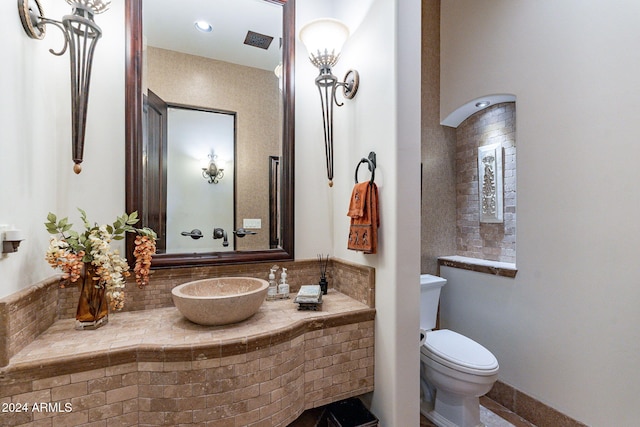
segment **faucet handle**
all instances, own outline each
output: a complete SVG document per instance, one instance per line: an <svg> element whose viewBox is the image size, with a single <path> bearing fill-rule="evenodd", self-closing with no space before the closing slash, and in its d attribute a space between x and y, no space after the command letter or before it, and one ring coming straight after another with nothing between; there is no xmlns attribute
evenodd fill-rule
<svg viewBox="0 0 640 427"><path fill-rule="evenodd" d="M181 233L182 236L188 236L196 240L201 238L204 237L200 229L194 229L189 232L184 231L182 232Z"/></svg>
<svg viewBox="0 0 640 427"><path fill-rule="evenodd" d="M222 228L214 228L213 235L213 239L223 239L223 246L225 247L229 246L227 234Z"/></svg>
<svg viewBox="0 0 640 427"><path fill-rule="evenodd" d="M257 234L257 232L243 228L238 228L237 230L233 231L234 235L235 233L237 237L241 238L247 235L253 235Z"/></svg>

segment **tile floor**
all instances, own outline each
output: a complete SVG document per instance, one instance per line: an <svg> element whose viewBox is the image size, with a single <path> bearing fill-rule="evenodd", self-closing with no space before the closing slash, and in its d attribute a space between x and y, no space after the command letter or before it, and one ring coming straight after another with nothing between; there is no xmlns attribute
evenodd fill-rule
<svg viewBox="0 0 640 427"><path fill-rule="evenodd" d="M494 401L485 396L480 398L481 408L481 420L485 425L487 427L535 427L535 425L528 422L514 413L505 408ZM437 427L425 417L421 415L420 420L420 427Z"/></svg>
<svg viewBox="0 0 640 427"><path fill-rule="evenodd" d="M528 422L512 412L486 397L481 397L481 421L488 427L535 427L535 425ZM295 421L287 427L326 427L327 424L324 407L307 410ZM420 427L436 427L428 419L421 415L420 418Z"/></svg>

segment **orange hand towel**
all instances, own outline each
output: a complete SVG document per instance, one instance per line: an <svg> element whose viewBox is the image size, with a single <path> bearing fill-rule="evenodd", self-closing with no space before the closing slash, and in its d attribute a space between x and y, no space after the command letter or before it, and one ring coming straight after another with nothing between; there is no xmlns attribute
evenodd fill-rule
<svg viewBox="0 0 640 427"><path fill-rule="evenodd" d="M351 197L348 211L347 216L354 218L359 218L363 216L365 207L365 202L367 198L369 187L369 182L358 183L354 186Z"/></svg>
<svg viewBox="0 0 640 427"><path fill-rule="evenodd" d="M352 250L361 251L367 254L375 254L377 251L377 230L379 226L378 197L378 190L376 184L372 182L365 182L354 186L348 214L351 218L348 242L348 249Z"/></svg>

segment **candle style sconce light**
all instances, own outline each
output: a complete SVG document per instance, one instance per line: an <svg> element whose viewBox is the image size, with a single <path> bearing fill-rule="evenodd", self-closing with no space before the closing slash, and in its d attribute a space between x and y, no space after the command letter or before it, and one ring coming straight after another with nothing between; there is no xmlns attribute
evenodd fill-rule
<svg viewBox="0 0 640 427"><path fill-rule="evenodd" d="M39 0L18 0L18 9L23 28L29 37L40 40L44 38L47 24L52 24L63 32L65 40L63 48L57 52L50 48L51 53L57 56L62 56L68 49L70 54L72 116L72 155L74 163L74 170L76 174L80 173L83 156L90 78L94 52L97 41L102 35L102 31L94 20L94 15L107 11L111 1L103 0L66 0L72 7L72 14L63 16L61 22L45 17Z"/></svg>
<svg viewBox="0 0 640 427"><path fill-rule="evenodd" d="M334 104L339 107L345 104L337 102L336 93L337 87L342 87L344 99L352 99L357 92L359 85L359 73L355 70L348 70L343 82L339 82L336 76L332 75L332 67L338 62L341 50L349 35L349 30L347 26L338 20L327 18L323 18L309 22L301 28L299 35L309 54L309 60L320 70L315 82L320 94L324 128L324 135L327 175L330 187L333 187L333 110Z"/></svg>
<svg viewBox="0 0 640 427"><path fill-rule="evenodd" d="M208 167L202 167L202 174L208 183L218 184L219 180L223 178L224 174L224 168L219 168L215 161L218 155L213 155L209 154L209 163Z"/></svg>

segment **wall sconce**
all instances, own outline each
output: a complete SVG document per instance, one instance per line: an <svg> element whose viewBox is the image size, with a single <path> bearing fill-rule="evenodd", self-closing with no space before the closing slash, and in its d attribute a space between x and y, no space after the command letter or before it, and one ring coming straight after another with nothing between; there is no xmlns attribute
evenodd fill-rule
<svg viewBox="0 0 640 427"><path fill-rule="evenodd" d="M327 174L330 188L333 186L333 108L334 104L340 107L344 103L339 103L336 98L336 88L341 85L344 98L351 99L355 96L359 85L359 73L354 70L349 70L344 77L344 82L340 82L332 73L332 68L338 61L342 47L349 35L348 27L337 20L328 18L324 18L309 22L301 28L299 36L308 51L310 60L319 70L319 74L315 81L320 94L324 128L324 134Z"/></svg>
<svg viewBox="0 0 640 427"><path fill-rule="evenodd" d="M18 0L18 8L23 27L29 37L40 40L44 38L46 31L45 24L53 24L63 32L65 40L63 48L58 52L50 49L51 53L57 56L62 56L69 48L70 56L72 113L72 156L75 164L73 169L76 174L80 174L83 155L89 88L92 62L96 43L102 34L102 30L94 21L93 16L108 10L110 0L66 0L73 8L73 15L63 15L61 22L44 17L43 9L38 0Z"/></svg>
<svg viewBox="0 0 640 427"><path fill-rule="evenodd" d="M224 174L224 169L217 166L215 162L217 155L213 155L209 154L209 163L208 167L202 167L202 173L203 177L210 183L217 184L219 180L223 178Z"/></svg>

